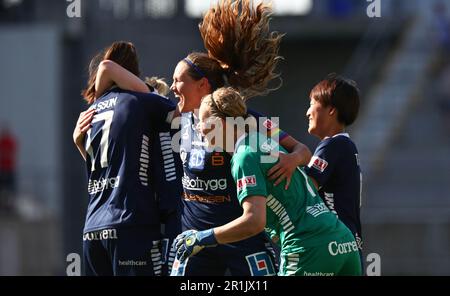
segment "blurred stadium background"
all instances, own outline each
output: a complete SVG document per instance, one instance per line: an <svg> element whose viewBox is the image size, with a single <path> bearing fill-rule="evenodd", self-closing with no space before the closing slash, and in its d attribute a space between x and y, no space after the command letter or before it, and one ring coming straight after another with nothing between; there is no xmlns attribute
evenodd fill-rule
<svg viewBox="0 0 450 296"><path fill-rule="evenodd" d="M365 254L378 253L381 257L381 275L450 275L450 69L449 65L450 41L450 1L404 0L274 0L276 14L272 23L272 29L287 33L280 49L285 58L280 67L284 83L282 88L266 97L253 99L249 105L266 114L280 117L281 127L314 150L317 141L307 133L306 111L311 87L330 72L342 73L358 81L362 94L362 106L359 118L349 132L359 148L364 176L362 217L365 242ZM79 113L87 107L79 94L87 78L87 66L94 53L117 40L129 40L137 46L143 74L165 76L170 84L175 64L190 51L203 49L197 26L202 10L209 7L210 0L82 0L78 1L50 0L0 0L0 129L9 129L17 141L17 187L12 195L5 190L1 193L0 230L0 275L64 275L67 265L66 258L69 253L81 253L82 229L87 202L86 179L83 162L72 142L72 131ZM81 17L70 18L67 14L68 6L79 1ZM380 4L380 17L368 17L368 6Z"/></svg>

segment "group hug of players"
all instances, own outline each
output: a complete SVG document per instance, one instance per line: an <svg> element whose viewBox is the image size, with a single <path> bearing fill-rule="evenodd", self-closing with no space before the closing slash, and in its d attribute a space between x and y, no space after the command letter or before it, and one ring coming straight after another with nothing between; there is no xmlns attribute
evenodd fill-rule
<svg viewBox="0 0 450 296"><path fill-rule="evenodd" d="M280 78L275 69L280 58L278 54L282 35L269 31L270 7L264 4L254 6L250 0L222 0L208 10L199 26L207 52L192 52L176 64L170 89L178 100L176 105L166 97L170 87L156 77L141 80L137 52L130 42L116 42L96 55L90 63L88 84L82 94L89 105L88 110L81 113L74 131L74 141L86 161L89 200L83 236L84 271L86 275L146 275L205 276L220 275L247 276L280 275L362 275L360 207L361 175L357 149L345 130L357 117L359 106L359 92L354 82L336 75L330 75L315 86L310 93L310 106L306 113L309 123L308 132L321 140L313 156L308 148L280 129L278 124L246 106L247 99L270 93L269 83ZM238 125L237 118L254 124ZM299 110L299 119L304 116L306 110Z"/></svg>

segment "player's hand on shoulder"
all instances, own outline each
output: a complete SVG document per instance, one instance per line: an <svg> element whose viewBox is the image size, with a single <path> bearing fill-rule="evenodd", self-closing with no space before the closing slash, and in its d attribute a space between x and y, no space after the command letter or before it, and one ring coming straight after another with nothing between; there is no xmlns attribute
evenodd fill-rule
<svg viewBox="0 0 450 296"><path fill-rule="evenodd" d="M196 254L206 247L212 247L217 245L217 241L214 235L213 229L209 229L204 231L188 230L182 233L175 238L174 243L178 260L181 262L185 261L187 258L192 256Z"/></svg>
<svg viewBox="0 0 450 296"><path fill-rule="evenodd" d="M270 169L267 174L270 181L274 181L275 186L279 185L282 181L286 179L286 183L285 188L287 190L290 184L292 176L297 168L297 165L295 160L295 156L291 155L292 154L279 153L278 158L279 156L279 162Z"/></svg>

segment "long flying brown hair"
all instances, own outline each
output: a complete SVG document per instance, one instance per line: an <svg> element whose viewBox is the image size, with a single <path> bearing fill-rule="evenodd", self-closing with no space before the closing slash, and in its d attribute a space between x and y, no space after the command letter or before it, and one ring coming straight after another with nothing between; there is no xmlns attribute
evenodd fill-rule
<svg viewBox="0 0 450 296"><path fill-rule="evenodd" d="M279 61L282 57L278 55L281 40L283 35L276 32L271 32L269 28L270 17L272 13L271 6L261 3L255 7L252 0L220 0L215 6L208 10L199 26L204 45L208 52L208 56L221 66L222 75L214 71L215 75L207 74L207 78L214 81L217 76L222 77L213 88L217 89L227 83L223 80L224 73L228 80L228 83L239 91L245 100L251 97L259 95L265 95L281 86L280 74L274 72ZM275 79L279 79L279 85L274 88L269 88L269 83ZM191 61L196 63L195 58Z"/></svg>

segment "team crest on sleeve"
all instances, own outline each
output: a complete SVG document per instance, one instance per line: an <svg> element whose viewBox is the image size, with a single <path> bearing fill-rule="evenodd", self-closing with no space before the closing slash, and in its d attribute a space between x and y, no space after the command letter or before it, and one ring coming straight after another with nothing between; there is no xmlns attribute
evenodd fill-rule
<svg viewBox="0 0 450 296"><path fill-rule="evenodd" d="M266 252L259 252L261 253L257 253L246 256L246 258L249 268L250 268L251 276L274 276L275 274L275 269L271 259Z"/></svg>
<svg viewBox="0 0 450 296"><path fill-rule="evenodd" d="M324 172L328 165L328 163L327 161L316 156L313 156L309 164L308 163L308 167L312 167L320 171L320 172Z"/></svg>
<svg viewBox="0 0 450 296"><path fill-rule="evenodd" d="M240 191L248 187L253 187L257 186L257 183L255 175L251 175L253 176L245 176L242 178L237 180L237 190Z"/></svg>
<svg viewBox="0 0 450 296"><path fill-rule="evenodd" d="M263 122L263 125L266 129L271 130L275 129L277 126L277 124L272 121L273 120L267 119Z"/></svg>

